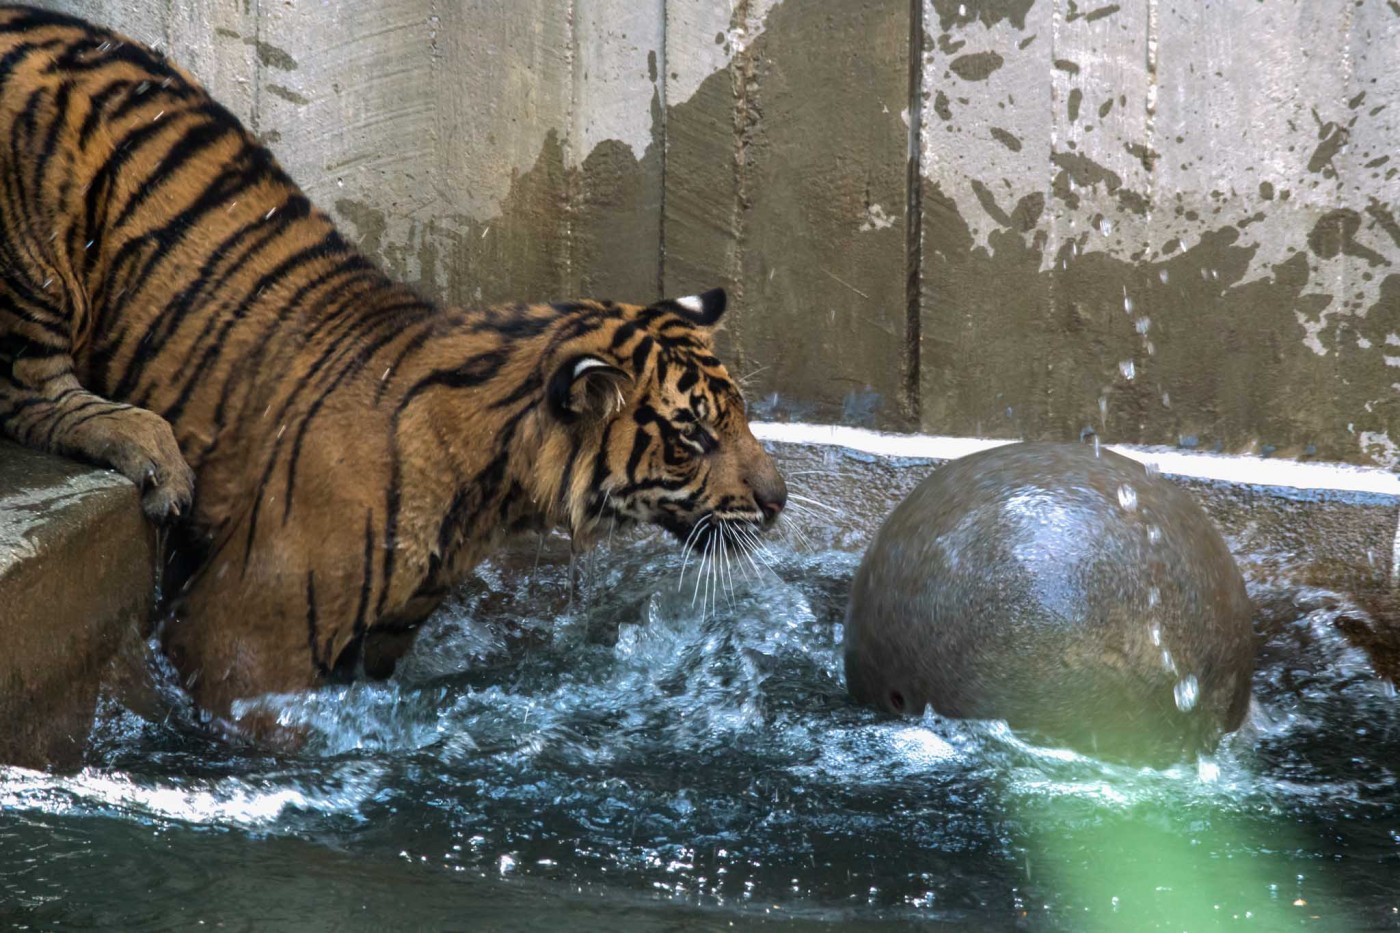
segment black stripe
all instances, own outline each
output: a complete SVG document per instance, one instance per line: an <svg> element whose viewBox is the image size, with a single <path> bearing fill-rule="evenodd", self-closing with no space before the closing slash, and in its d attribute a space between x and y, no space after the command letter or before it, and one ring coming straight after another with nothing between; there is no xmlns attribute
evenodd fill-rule
<svg viewBox="0 0 1400 933"><path fill-rule="evenodd" d="M85 150L97 128L103 122L105 108L112 97L131 87L135 83L125 77L111 82L99 90L87 95L87 101L90 108L80 127L78 141L78 149Z"/></svg>
<svg viewBox="0 0 1400 933"><path fill-rule="evenodd" d="M629 481L633 480L644 456L652 441L651 436L640 423L634 435L632 448L626 466L626 475Z"/></svg>
<svg viewBox="0 0 1400 933"><path fill-rule="evenodd" d="M170 143L167 151L152 173L142 180L135 193L122 208L115 221L109 226L113 229L123 226L135 211L164 186L178 170L237 128L206 121L202 121L185 129L179 138Z"/></svg>
<svg viewBox="0 0 1400 933"><path fill-rule="evenodd" d="M47 169L57 147L59 134L62 128L67 124L74 83L70 81L63 81L53 99L49 116L50 123L32 167L32 174L35 192L41 191L47 173Z"/></svg>
<svg viewBox="0 0 1400 933"><path fill-rule="evenodd" d="M649 336L644 336L638 343L632 354L632 362L633 372L639 376L645 371L645 364L655 344L654 340Z"/></svg>
<svg viewBox="0 0 1400 933"><path fill-rule="evenodd" d="M103 410L91 412L77 419L66 426L66 430L73 431L86 422L122 411L130 410L132 406L122 403L111 402L109 407Z"/></svg>
<svg viewBox="0 0 1400 933"><path fill-rule="evenodd" d="M83 73L97 71L117 63L127 64L147 73L155 81L168 80L184 82L179 73L172 68L164 56L146 47L123 40L115 34L95 27L80 20L74 24L86 33L85 38L70 43L62 56L57 57L47 70L49 74L61 72Z"/></svg>
<svg viewBox="0 0 1400 933"><path fill-rule="evenodd" d="M207 291L217 291L240 268L243 261L262 244L257 244L242 256L231 258L229 254L243 243L245 239L259 233L267 233L266 228L258 224L247 224L241 226L212 249L200 270L178 295L166 305L146 340L157 348L162 346L195 308L197 299ZM145 364L134 359L125 371L119 387L128 391L136 383ZM105 363L116 349L103 346L93 358L100 356L104 365L98 371L105 374ZM229 263L221 275L211 279L217 266L224 261ZM126 306L124 302L110 309L118 313ZM127 296L127 303L136 297L133 293ZM124 394L120 390L112 394Z"/></svg>
<svg viewBox="0 0 1400 933"><path fill-rule="evenodd" d="M436 386L454 389L477 387L495 378L509 358L508 350L498 348L475 355L452 369L437 370L422 378L411 387L400 401L398 407L400 411L413 401L416 396Z"/></svg>
<svg viewBox="0 0 1400 933"><path fill-rule="evenodd" d="M373 510L368 510L366 517L363 568L359 603L353 625L353 634L357 640L362 636L367 626L366 616L373 584L373 559L375 550L374 543Z"/></svg>
<svg viewBox="0 0 1400 933"><path fill-rule="evenodd" d="M90 24L79 18L56 12L28 7L13 7L4 11L15 15L11 18L0 21L0 34L23 32L42 27L58 26L79 29L86 33L94 33L98 30Z"/></svg>
<svg viewBox="0 0 1400 933"><path fill-rule="evenodd" d="M315 588L314 570L309 570L307 576L306 596L307 606L306 616L308 632L308 645L310 649L313 663L320 674L324 676L328 673L327 665L321 656L318 641L318 619Z"/></svg>

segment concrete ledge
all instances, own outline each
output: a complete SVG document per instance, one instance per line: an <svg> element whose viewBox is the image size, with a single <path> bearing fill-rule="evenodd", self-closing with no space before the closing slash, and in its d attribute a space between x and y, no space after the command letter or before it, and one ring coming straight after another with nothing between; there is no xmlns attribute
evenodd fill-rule
<svg viewBox="0 0 1400 933"><path fill-rule="evenodd" d="M116 474L0 441L0 646L0 763L39 767L69 767L78 763L91 725L100 682L123 637L147 624L154 596L154 533L140 512L138 492L130 482Z"/></svg>

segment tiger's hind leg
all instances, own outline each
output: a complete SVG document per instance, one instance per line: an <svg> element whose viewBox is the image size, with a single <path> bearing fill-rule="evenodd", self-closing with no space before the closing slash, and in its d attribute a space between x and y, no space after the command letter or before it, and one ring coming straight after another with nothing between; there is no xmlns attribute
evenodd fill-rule
<svg viewBox="0 0 1400 933"><path fill-rule="evenodd" d="M171 426L165 419L146 409L111 401L84 389L76 378L72 359L67 350L48 349L17 334L0 336L0 431L27 446L107 465L129 478L142 492L143 509L152 522L169 522L189 512L192 501L194 476L177 445ZM0 313L0 331L6 322Z"/></svg>

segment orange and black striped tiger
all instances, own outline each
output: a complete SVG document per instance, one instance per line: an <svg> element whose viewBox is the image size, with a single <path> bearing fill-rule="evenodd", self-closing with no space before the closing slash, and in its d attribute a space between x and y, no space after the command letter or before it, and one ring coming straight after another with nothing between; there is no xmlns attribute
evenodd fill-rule
<svg viewBox="0 0 1400 933"><path fill-rule="evenodd" d="M194 560L164 628L163 643L199 705L224 717L239 697L307 688L356 657L368 634L412 631L457 581L511 530L563 527L584 543L609 523L656 523L680 536L724 543L773 520L786 503L784 482L748 427L741 395L713 350L710 330L726 306L722 290L641 307L597 301L516 305L473 311L440 308L387 277L346 242L232 114L161 53L77 19L29 8L1 8L0 13L0 428L22 443L112 466L140 486L148 516L170 522Z"/></svg>

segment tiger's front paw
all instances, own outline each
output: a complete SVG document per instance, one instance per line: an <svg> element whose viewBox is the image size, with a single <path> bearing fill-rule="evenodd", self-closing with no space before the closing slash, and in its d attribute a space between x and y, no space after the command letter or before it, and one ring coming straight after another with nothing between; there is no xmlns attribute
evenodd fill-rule
<svg viewBox="0 0 1400 933"><path fill-rule="evenodd" d="M194 487L194 473L181 457L177 462L169 463L163 468L153 464L142 485L142 508L148 519L157 524L173 523L189 513L192 503Z"/></svg>
<svg viewBox="0 0 1400 933"><path fill-rule="evenodd" d="M190 513L194 490L194 473L182 455L169 424L161 417L144 409L130 408L93 426L103 434L94 444L99 452L97 459L104 460L136 484L141 493L143 510L150 521L159 524L173 522Z"/></svg>

